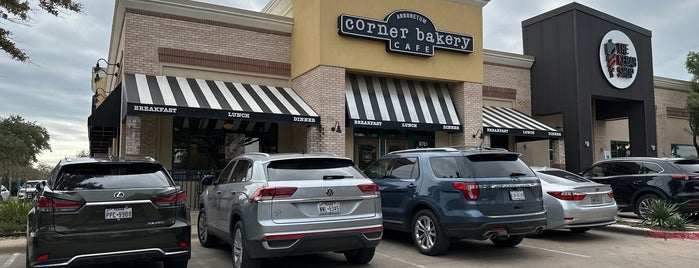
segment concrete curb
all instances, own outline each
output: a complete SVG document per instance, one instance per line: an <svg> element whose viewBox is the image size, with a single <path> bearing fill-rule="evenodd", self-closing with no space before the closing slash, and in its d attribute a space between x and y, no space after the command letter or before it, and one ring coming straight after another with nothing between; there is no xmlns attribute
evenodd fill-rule
<svg viewBox="0 0 699 268"><path fill-rule="evenodd" d="M699 240L699 231L668 231L654 230L647 228L635 227L626 225L618 224L614 224L608 226L595 228L598 230L617 232L630 234L642 236L650 238L674 239L693 240Z"/></svg>

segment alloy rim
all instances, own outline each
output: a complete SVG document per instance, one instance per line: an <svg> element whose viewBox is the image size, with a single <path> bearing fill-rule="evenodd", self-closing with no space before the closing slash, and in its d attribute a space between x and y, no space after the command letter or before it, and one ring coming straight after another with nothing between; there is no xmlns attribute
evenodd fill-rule
<svg viewBox="0 0 699 268"><path fill-rule="evenodd" d="M206 218L203 212L199 216L198 225L197 223L198 227L199 239L202 241L206 241L208 237L208 230Z"/></svg>
<svg viewBox="0 0 699 268"><path fill-rule="evenodd" d="M232 247L234 261L235 267L241 267L243 250L242 235L242 231L238 228L237 227L234 233L234 239Z"/></svg>
<svg viewBox="0 0 699 268"><path fill-rule="evenodd" d="M651 203L656 199L654 198L646 198L641 201L639 205L639 213L642 218L646 218L647 212Z"/></svg>
<svg viewBox="0 0 699 268"><path fill-rule="evenodd" d="M422 216L417 219L415 224L414 231L415 238L419 247L425 250L429 250L434 246L436 238L436 230L434 224L430 218L426 216Z"/></svg>

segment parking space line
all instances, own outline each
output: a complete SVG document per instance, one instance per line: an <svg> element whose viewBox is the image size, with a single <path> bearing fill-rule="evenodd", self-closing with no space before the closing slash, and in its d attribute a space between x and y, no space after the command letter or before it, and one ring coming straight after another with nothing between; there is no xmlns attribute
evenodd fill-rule
<svg viewBox="0 0 699 268"><path fill-rule="evenodd" d="M389 259L401 262L407 264L415 266L415 267L426 268L426 266L424 266L414 263L409 262L401 259L395 258L391 256L385 254L379 253L377 252L376 254Z"/></svg>
<svg viewBox="0 0 699 268"><path fill-rule="evenodd" d="M543 248L525 245L520 245L522 244L518 245L521 247L525 247L530 248L542 250L551 252L563 254L580 257L586 258L590 258L591 256L584 255L572 253L561 251L550 249Z"/></svg>
<svg viewBox="0 0 699 268"><path fill-rule="evenodd" d="M3 264L2 268L6 268L10 267L10 266L20 254L21 253L15 253Z"/></svg>

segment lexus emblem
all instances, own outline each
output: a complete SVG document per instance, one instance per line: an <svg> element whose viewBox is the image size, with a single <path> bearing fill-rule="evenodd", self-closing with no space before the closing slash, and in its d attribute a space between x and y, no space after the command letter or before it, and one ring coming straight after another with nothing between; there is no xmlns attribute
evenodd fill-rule
<svg viewBox="0 0 699 268"><path fill-rule="evenodd" d="M325 192L327 196L333 196L334 192L334 190L330 188L327 188Z"/></svg>
<svg viewBox="0 0 699 268"><path fill-rule="evenodd" d="M117 199L124 199L125 197L125 193L123 192L115 192L113 195L114 198Z"/></svg>

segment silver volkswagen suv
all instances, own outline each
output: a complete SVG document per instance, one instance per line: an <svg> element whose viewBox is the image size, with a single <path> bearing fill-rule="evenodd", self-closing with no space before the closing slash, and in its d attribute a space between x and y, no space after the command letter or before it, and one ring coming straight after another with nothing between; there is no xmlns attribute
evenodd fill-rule
<svg viewBox="0 0 699 268"><path fill-rule="evenodd" d="M207 177L202 180L198 222L198 237L202 246L211 247L222 241L230 243L234 267L259 267L263 258L305 254L327 251L342 252L349 263L358 264L369 263L382 236L382 221L381 204L377 185L363 175L350 159L325 153L289 154L246 153L230 161L217 178Z"/></svg>

